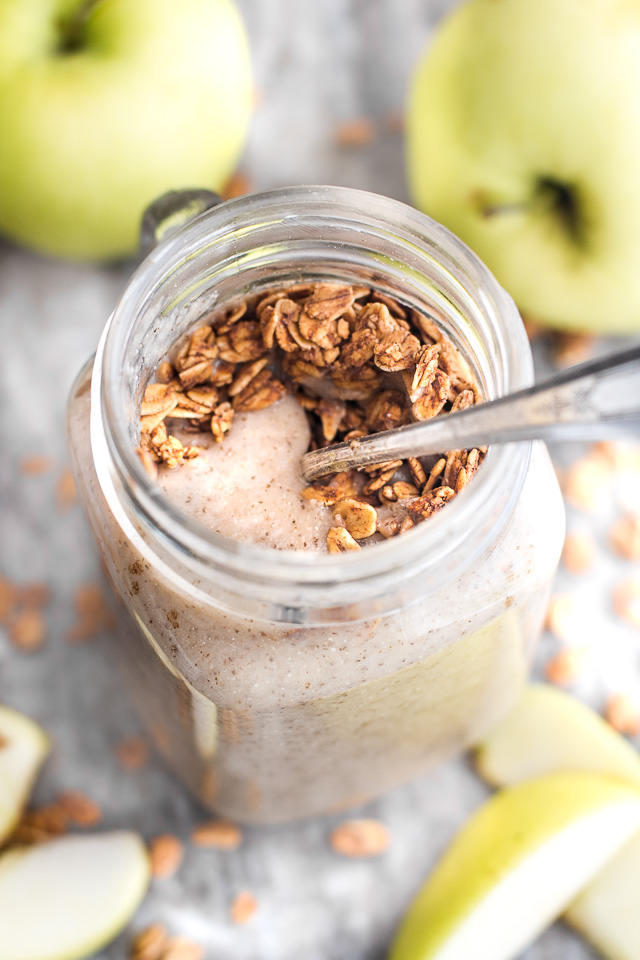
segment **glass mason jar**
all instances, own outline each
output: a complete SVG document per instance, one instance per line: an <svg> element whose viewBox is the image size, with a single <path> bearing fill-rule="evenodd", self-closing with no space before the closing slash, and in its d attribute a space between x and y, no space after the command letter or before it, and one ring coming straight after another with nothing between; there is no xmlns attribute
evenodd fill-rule
<svg viewBox="0 0 640 960"><path fill-rule="evenodd" d="M528 342L515 305L477 258L447 230L410 207L376 195L335 187L294 187L241 198L208 210L161 242L134 273L108 323L96 355L79 375L69 404L70 436L79 488L123 617L117 637L134 697L159 751L199 799L217 813L240 821L279 822L357 805L411 778L480 738L515 702L526 676L564 536L563 505L547 452L541 444L522 443L490 448L477 477L445 509L407 533L358 552L334 555L276 550L230 540L210 531L177 510L145 472L137 456L139 408L145 386L173 343L216 305L268 288L311 278L369 284L417 308L428 309L468 361L486 398L529 386L534 372Z"/></svg>

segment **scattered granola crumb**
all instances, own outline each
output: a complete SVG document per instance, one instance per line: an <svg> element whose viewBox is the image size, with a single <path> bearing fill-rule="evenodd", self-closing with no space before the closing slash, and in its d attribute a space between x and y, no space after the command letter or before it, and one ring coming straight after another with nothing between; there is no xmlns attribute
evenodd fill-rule
<svg viewBox="0 0 640 960"><path fill-rule="evenodd" d="M191 834L192 841L196 846L225 850L233 850L240 846L243 838L240 828L231 822L223 820L213 820L198 825Z"/></svg>
<svg viewBox="0 0 640 960"><path fill-rule="evenodd" d="M390 110L385 117L385 126L389 133L402 133L405 128L405 118L404 113L400 110Z"/></svg>
<svg viewBox="0 0 640 960"><path fill-rule="evenodd" d="M562 557L563 564L567 571L576 575L586 573L592 568L596 553L596 544L591 534L585 532L569 533L565 541Z"/></svg>
<svg viewBox="0 0 640 960"><path fill-rule="evenodd" d="M635 736L640 733L640 706L633 698L626 694L620 693L611 696L608 700L605 709L605 718L615 730L624 735Z"/></svg>
<svg viewBox="0 0 640 960"><path fill-rule="evenodd" d="M18 603L26 607L38 609L47 606L51 600L51 589L47 583L33 583L27 584L18 588Z"/></svg>
<svg viewBox="0 0 640 960"><path fill-rule="evenodd" d="M19 592L16 586L10 580L0 577L0 623L6 623L9 619L14 610L15 606L17 605Z"/></svg>
<svg viewBox="0 0 640 960"><path fill-rule="evenodd" d="M199 944L189 938L182 936L171 938L162 956L162 960L203 960L204 954L204 948Z"/></svg>
<svg viewBox="0 0 640 960"><path fill-rule="evenodd" d="M181 865L184 857L184 847L182 843L176 836L169 834L165 834L155 837L151 842L149 848L152 872L153 876L164 879L172 877L177 871Z"/></svg>
<svg viewBox="0 0 640 960"><path fill-rule="evenodd" d="M22 473L27 476L34 476L41 475L50 471L53 466L53 462L49 457L42 455L35 455L23 459L20 463L19 468Z"/></svg>
<svg viewBox="0 0 640 960"><path fill-rule="evenodd" d="M640 581L634 578L621 582L614 587L613 594L613 606L615 614L630 625L640 630Z"/></svg>
<svg viewBox="0 0 640 960"><path fill-rule="evenodd" d="M230 916L233 923L240 925L246 924L254 915L258 908L258 902L251 892L247 891L242 891L235 896L230 908Z"/></svg>
<svg viewBox="0 0 640 960"><path fill-rule="evenodd" d="M576 632L577 601L574 595L568 594L566 595L556 595L551 597L545 619L545 627L555 638L564 642L570 641Z"/></svg>
<svg viewBox="0 0 640 960"><path fill-rule="evenodd" d="M164 953L170 942L168 932L162 924L153 924L136 934L130 945L129 952L129 960L162 960Z"/></svg>
<svg viewBox="0 0 640 960"><path fill-rule="evenodd" d="M251 192L253 188L252 180L247 175L240 172L235 172L227 182L222 191L221 196L223 200L227 200L239 197L247 194Z"/></svg>
<svg viewBox="0 0 640 960"><path fill-rule="evenodd" d="M59 513L65 513L73 507L77 499L77 490L74 478L71 470L67 468L61 473L57 483L56 494L56 499L57 509Z"/></svg>
<svg viewBox="0 0 640 960"><path fill-rule="evenodd" d="M70 818L68 812L58 803L53 803L34 810L28 810L24 812L11 838L11 845L29 845L45 842L66 833Z"/></svg>
<svg viewBox="0 0 640 960"><path fill-rule="evenodd" d="M103 815L100 806L94 801L84 794L79 791L68 790L60 794L58 798L58 803L61 809L65 811L70 821L79 826L88 827L94 826L102 820Z"/></svg>
<svg viewBox="0 0 640 960"><path fill-rule="evenodd" d="M39 610L26 608L11 622L9 630L9 638L13 645L24 652L31 652L40 648L44 644L47 627L45 618Z"/></svg>
<svg viewBox="0 0 640 960"><path fill-rule="evenodd" d="M592 445L591 451L593 456L601 457L608 463L612 470L623 472L640 473L640 444L631 442L600 441Z"/></svg>
<svg viewBox="0 0 640 960"><path fill-rule="evenodd" d="M358 858L378 855L382 853L388 848L390 841L390 834L388 828L378 820L372 819L354 819L345 821L333 830L330 836L330 845L335 852L344 856Z"/></svg>
<svg viewBox="0 0 640 960"><path fill-rule="evenodd" d="M529 316L523 316L523 322L529 341L533 343L541 337L545 331L543 326L535 319Z"/></svg>
<svg viewBox="0 0 640 960"><path fill-rule="evenodd" d="M366 117L359 117L339 124L336 129L336 141L338 146L348 148L366 146L374 140L375 134L375 129L371 120Z"/></svg>
<svg viewBox="0 0 640 960"><path fill-rule="evenodd" d="M95 583L85 583L79 585L76 590L74 601L76 616L76 622L67 634L68 641L74 643L82 642L91 638L102 629L107 629L113 626L113 618L105 600L103 592L99 584Z"/></svg>
<svg viewBox="0 0 640 960"><path fill-rule="evenodd" d="M636 514L628 514L616 522L613 526L610 533L610 541L613 548L617 554L626 559L635 562L640 562L640 516Z"/></svg>
<svg viewBox="0 0 640 960"><path fill-rule="evenodd" d="M595 512L602 502L608 502L611 479L611 466L604 457L592 454L575 461L568 471L564 479L564 488L566 496L572 505L588 513Z"/></svg>
<svg viewBox="0 0 640 960"><path fill-rule="evenodd" d="M148 745L144 739L140 737L130 737L122 740L117 744L115 749L116 757L121 766L128 770L135 770L140 768L146 764L148 758L149 750Z"/></svg>
<svg viewBox="0 0 640 960"><path fill-rule="evenodd" d="M545 664L545 676L551 683L561 686L570 686L576 681L584 666L586 659L586 650L582 647L566 647L560 651Z"/></svg>
<svg viewBox="0 0 640 960"><path fill-rule="evenodd" d="M593 354L596 340L593 335L581 333L568 333L554 332L552 352L553 360L556 367L565 368L589 360Z"/></svg>

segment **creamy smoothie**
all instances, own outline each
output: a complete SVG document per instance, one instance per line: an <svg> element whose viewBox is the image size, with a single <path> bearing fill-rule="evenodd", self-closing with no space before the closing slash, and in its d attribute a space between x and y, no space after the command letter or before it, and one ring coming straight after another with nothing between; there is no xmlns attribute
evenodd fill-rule
<svg viewBox="0 0 640 960"><path fill-rule="evenodd" d="M212 810L241 821L274 822L346 808L391 788L476 741L517 699L540 627L563 538L563 506L545 447L535 443L520 493L493 536L485 536L469 564L462 548L457 563L447 557L447 576L432 572L411 600L400 600L392 611L353 608L311 623L295 612L288 623L256 616L239 601L221 602L162 563L134 523L130 530L114 508L115 493L97 478L90 434L90 373L80 380L70 404L70 430L79 483L124 618L119 640L136 699L157 746L184 781ZM280 291L261 312L255 301L228 327L236 305L213 316L177 345L143 399L140 455L167 500L182 513L235 544L255 544L273 551L323 554L385 550L385 540L420 535L436 513L444 517L456 495L472 496L484 451L443 451L443 457L391 464L307 486L300 473L300 457L311 447L446 412L481 399L465 360L453 351L431 316L419 317L366 291L334 320L347 319L337 343L323 342L324 373L309 324L301 335L298 307L318 291L300 286L301 294ZM367 369L376 369L358 379L338 355L356 341L368 313L383 326L367 344ZM247 331L255 338L271 330L247 357L229 332L239 323L257 325ZM288 302L280 328L271 322L280 298ZM187 359L196 336L195 361Z"/></svg>

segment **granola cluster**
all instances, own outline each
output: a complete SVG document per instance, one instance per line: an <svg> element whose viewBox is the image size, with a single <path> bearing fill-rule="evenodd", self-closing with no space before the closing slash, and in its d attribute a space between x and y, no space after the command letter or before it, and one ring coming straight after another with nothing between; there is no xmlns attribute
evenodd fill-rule
<svg viewBox="0 0 640 960"><path fill-rule="evenodd" d="M186 444L168 432L167 421L183 419L185 429L196 434L210 431L217 442L222 442L232 426L234 413L265 409L289 391L305 409L311 428L311 449L358 438L471 406L480 400L469 369L433 319L369 287L319 282L296 284L241 301L211 314L181 345L173 357L160 365L142 400L140 458L154 478L161 463L171 469L199 454L198 446ZM433 463L413 458L382 463L346 473L340 473L306 488L302 497L333 507L335 522L326 542L330 553L360 549L360 541L376 535L395 536L437 512L467 484L480 465L485 451L475 449L446 452Z"/></svg>

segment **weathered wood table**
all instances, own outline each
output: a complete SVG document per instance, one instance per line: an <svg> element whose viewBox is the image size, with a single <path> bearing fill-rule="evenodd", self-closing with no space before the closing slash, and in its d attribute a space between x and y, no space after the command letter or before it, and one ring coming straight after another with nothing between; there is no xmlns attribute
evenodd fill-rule
<svg viewBox="0 0 640 960"><path fill-rule="evenodd" d="M67 641L74 622L73 600L79 585L98 580L97 560L80 507L64 504L64 476L69 462L65 444L65 401L74 376L90 353L133 265L103 268L50 261L6 245L0 245L0 281L2 454L0 468L2 574L18 582L50 584L52 591L46 643L31 655L14 649L6 633L0 634L0 699L38 718L53 735L54 751L36 790L36 803L48 803L61 789L78 789L95 798L104 810L104 826L137 828L147 837L173 832L187 842L187 859L174 879L156 881L132 928L100 955L105 960L123 960L132 931L156 920L203 943L209 960L377 960L385 956L390 937L411 895L460 824L487 793L464 759L447 764L366 808L366 815L382 818L393 834L389 852L373 861L349 861L332 852L326 840L335 817L272 829L249 828L238 852L213 852L188 845L190 829L206 816L154 757L137 771L123 769L113 751L119 740L139 733L138 719L123 696L112 663L108 631L80 645ZM434 23L451 4L448 0L240 0L252 38L256 79L261 96L243 166L254 188L304 182L357 186L405 199L402 136L392 118L401 112L408 75ZM594 517L569 511L571 528L593 530L603 546L595 571L578 582L560 571L557 590L577 590L589 611L591 662L577 691L600 706L606 692L638 678L638 635L608 612L611 584L629 572L604 546L608 524L628 495L624 490ZM571 933L557 924L526 953L526 960L583 960L594 955ZM363 115L376 127L373 141L356 149L338 145L335 125ZM239 890L251 890L259 902L258 912L247 926L233 926L228 906ZM556 649L549 635L540 646L540 663ZM44 456L41 466L24 470L25 459Z"/></svg>

